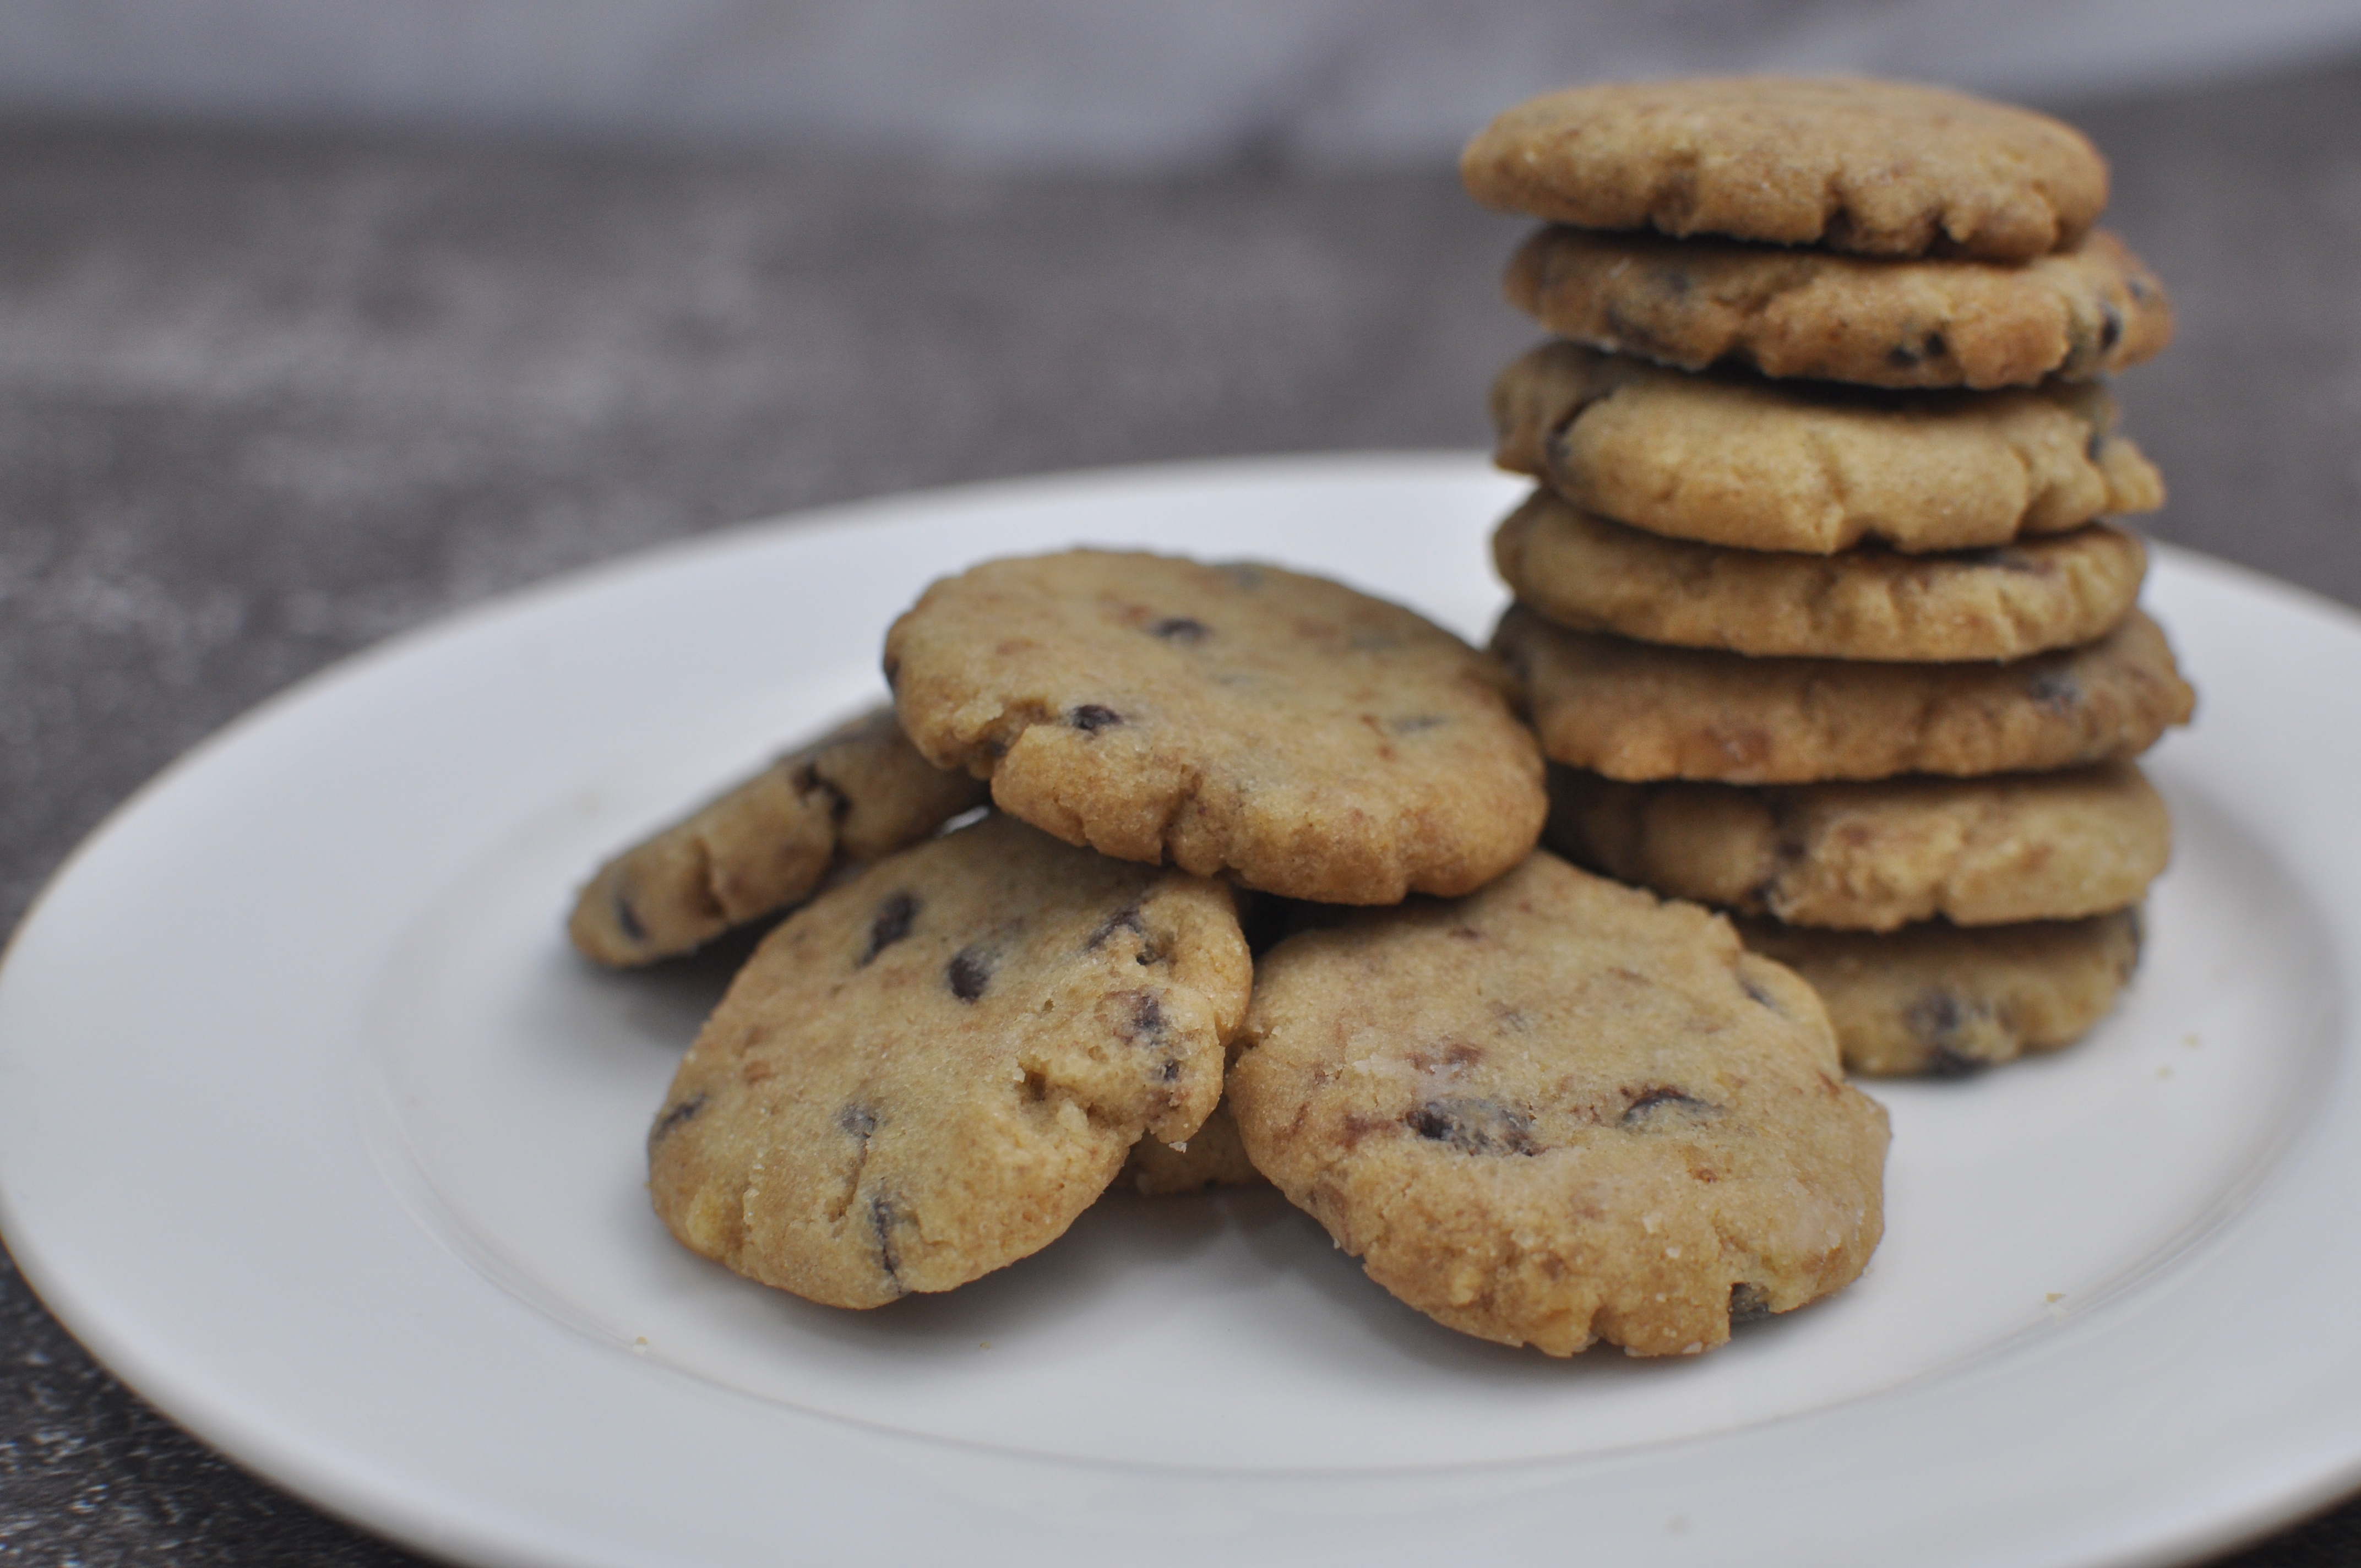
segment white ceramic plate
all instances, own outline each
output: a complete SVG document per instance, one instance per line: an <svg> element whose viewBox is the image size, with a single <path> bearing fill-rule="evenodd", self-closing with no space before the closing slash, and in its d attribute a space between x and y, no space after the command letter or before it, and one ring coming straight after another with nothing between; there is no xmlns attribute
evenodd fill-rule
<svg viewBox="0 0 2361 1568"><path fill-rule="evenodd" d="M2147 967L2121 1011L2078 1049L1960 1083L1873 1086L1894 1119L1886 1243L1856 1287L1690 1362L1554 1361L1457 1337L1397 1305L1271 1193L1103 1203L1047 1252L951 1295L843 1314L750 1286L671 1245L642 1193L642 1130L725 966L619 978L573 961L558 929L573 887L599 857L797 736L875 697L882 630L931 577L980 557L1090 542L1264 558L1334 573L1480 636L1499 602L1483 540L1518 487L1461 455L1225 463L1015 483L860 506L708 539L568 578L399 639L270 703L168 771L77 853L21 928L0 978L0 1223L36 1288L110 1367L201 1437L326 1507L429 1552L482 1564L1417 1563L1474 1556L1653 1563L2085 1564L2173 1561L2235 1541L2361 1482L2360 1080L2347 993L2361 967L2356 621L2297 590L2163 549L2147 595L2204 694L2199 724L2152 756L2180 827L2177 862L2155 893Z"/></svg>

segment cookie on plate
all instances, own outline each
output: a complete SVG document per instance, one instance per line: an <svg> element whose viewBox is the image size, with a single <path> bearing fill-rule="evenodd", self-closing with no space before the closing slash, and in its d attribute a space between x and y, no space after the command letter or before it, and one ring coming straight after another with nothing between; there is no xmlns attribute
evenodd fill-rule
<svg viewBox="0 0 2361 1568"><path fill-rule="evenodd" d="M1960 1076L2033 1052L2051 1051L2080 1040L2111 1012L2137 966L2142 935L2139 910L2129 908L2077 921L1963 928L1935 921L1883 934L1818 930L1756 920L1739 923L1747 947L1790 967L1808 980L1828 1009L1849 1069L1874 1076Z"/></svg>
<svg viewBox="0 0 2361 1568"><path fill-rule="evenodd" d="M1542 488L1502 522L1492 540L1496 568L1520 601L1557 624L1665 644L1725 649L1750 655L1923 663L2010 660L2097 641L2122 621L2134 609L2146 568L2146 550L2136 536L2101 523L1977 551L1911 555L1872 545L1827 555L1733 549L1665 538L1587 513Z"/></svg>
<svg viewBox="0 0 2361 1568"><path fill-rule="evenodd" d="M606 861L579 894L567 930L577 950L604 965L634 966L688 952L731 927L786 907L810 895L832 872L846 863L873 860L917 840L985 799L985 792L964 773L939 769L926 762L904 737L890 707L880 707L787 755L685 818Z"/></svg>
<svg viewBox="0 0 2361 1568"><path fill-rule="evenodd" d="M1556 340L1523 355L1498 377L1491 393L1499 466L1542 479L1576 507L1664 536L1750 550L1831 554L1871 540L1909 552L1995 547L2026 536L2063 532L2102 516L2154 510L2165 499L2161 477L2128 439L2114 434L2115 403L2100 384L2059 382L1987 393L1883 391L1823 383L1778 382L1737 373L1692 374Z"/></svg>
<svg viewBox="0 0 2361 1568"><path fill-rule="evenodd" d="M1097 856L997 815L884 860L791 916L759 946L686 1055L650 1133L651 1189L659 1215L685 1245L759 1281L831 1306L873 1307L911 1292L948 1290L1054 1241L1112 1181L1138 1137L1180 1142L1195 1134L1220 1098L1224 1049L1246 1009L1251 969L1228 887L1215 881Z"/></svg>
<svg viewBox="0 0 2361 1568"><path fill-rule="evenodd" d="M884 657L905 729L931 762L988 776L996 806L1063 839L1126 860L1163 862L1293 897L1346 904L1396 903L1409 893L1463 894L1517 863L1536 841L1546 808L1540 757L1493 660L1409 610L1323 579L1271 567L1089 550L989 563L936 584L890 630Z"/></svg>
<svg viewBox="0 0 2361 1568"><path fill-rule="evenodd" d="M2160 630L2137 609L2100 642L2002 664L1914 664L1816 659L1755 659L1715 650L1672 648L1560 628L1522 607L1511 607L1499 622L1493 645L1523 685L1543 748L1553 761L1627 781L1689 778L1736 784L1787 784L1923 773L1959 776L2057 769L2136 756L2191 715L2195 702Z"/></svg>
<svg viewBox="0 0 2361 1568"><path fill-rule="evenodd" d="M1892 258L1943 252L2015 262L2070 245L2098 215L2108 199L2108 166L2082 134L2048 115L1941 88L1901 82L1759 75L1588 85L1538 97L1503 113L1465 149L1460 165L1466 188L1485 205L1595 229L1653 229L1676 236L1707 234Z"/></svg>
<svg viewBox="0 0 2361 1568"><path fill-rule="evenodd" d="M1692 1354L1725 1342L1733 1319L1803 1306L1857 1277L1881 1235L1885 1113L1845 1082L1819 1001L1793 973L1744 953L1726 920L1612 883L1541 852L1473 897L1354 912L1284 940L1263 959L1228 1091L1251 1160L1393 1294L1446 1325L1484 1338L1568 1355L1602 1338L1639 1354Z"/></svg>
<svg viewBox="0 0 2361 1568"><path fill-rule="evenodd" d="M2094 230L2075 247L2015 265L1968 260L1887 261L1702 240L1679 241L1556 226L1539 231L1514 255L1506 278L1508 298L1561 336L1695 370L1729 361L1776 378L1806 377L1890 388L1992 388L2034 385L2049 377L2082 381L2137 364L2161 351L2170 340L2173 318L2161 285L2114 235Z"/></svg>
<svg viewBox="0 0 2361 1568"><path fill-rule="evenodd" d="M1883 931L1938 917L1962 927L2079 918L2136 904L2170 859L2171 822L2166 804L2132 762L2081 769L1971 779L1911 777L1875 781L1752 787L1694 782L1629 784L1567 768L1552 768L1549 844L1578 863L1655 891L1793 925Z"/></svg>

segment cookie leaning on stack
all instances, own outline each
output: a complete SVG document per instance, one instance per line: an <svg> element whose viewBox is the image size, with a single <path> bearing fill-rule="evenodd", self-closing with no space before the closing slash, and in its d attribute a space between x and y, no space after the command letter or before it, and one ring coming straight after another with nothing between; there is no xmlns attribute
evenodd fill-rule
<svg viewBox="0 0 2361 1568"><path fill-rule="evenodd" d="M2079 133L2046 116L1930 87L1861 81L1744 78L1573 89L1510 110L1469 145L1462 174L1479 201L1550 220L1512 258L1507 295L1559 336L1507 367L1492 393L1499 465L1542 483L1495 537L1496 565L1517 597L1495 645L1523 683L1554 772L1550 842L1585 865L1742 915L1745 939L1819 985L1852 1069L1874 1073L1957 1073L2077 1039L2108 1010L2136 958L2138 901L2169 856L2169 819L2130 760L2191 709L2163 636L2135 607L2146 560L2138 539L2099 520L2160 506L2163 487L2093 378L2160 351L2172 330L2162 286L2096 221L2106 201L2106 166Z"/></svg>

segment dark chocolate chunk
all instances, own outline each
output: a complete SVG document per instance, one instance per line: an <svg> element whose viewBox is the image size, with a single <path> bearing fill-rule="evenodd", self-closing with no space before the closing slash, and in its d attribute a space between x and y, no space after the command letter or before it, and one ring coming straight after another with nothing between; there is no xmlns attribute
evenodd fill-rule
<svg viewBox="0 0 2361 1568"><path fill-rule="evenodd" d="M1763 1320L1772 1315L1767 1294L1758 1286L1745 1282L1738 1282L1731 1287L1729 1307L1730 1321L1733 1325Z"/></svg>
<svg viewBox="0 0 2361 1568"><path fill-rule="evenodd" d="M854 1104L846 1106L836 1119L840 1129L859 1140L865 1141L876 1130L877 1119L874 1111L864 1105Z"/></svg>
<svg viewBox="0 0 2361 1568"><path fill-rule="evenodd" d="M2121 339L2125 324L2124 317L2119 308L2111 301L2103 300L2100 306L2103 319L2100 345L2102 352L2112 350Z"/></svg>
<svg viewBox="0 0 2361 1568"><path fill-rule="evenodd" d="M855 967L865 967L884 949L906 938L910 933L919 905L914 895L905 890L889 896L880 906L872 925L866 947Z"/></svg>
<svg viewBox="0 0 2361 1568"><path fill-rule="evenodd" d="M1101 729L1124 723L1123 717L1108 707L1095 704L1083 704L1071 710L1067 716L1069 723L1086 733L1095 733Z"/></svg>
<svg viewBox="0 0 2361 1568"><path fill-rule="evenodd" d="M1781 1011L1772 994L1750 977L1741 975L1738 980L1741 989L1750 999L1777 1014Z"/></svg>
<svg viewBox="0 0 2361 1568"><path fill-rule="evenodd" d="M1532 1134L1531 1116L1494 1100L1474 1097L1447 1097L1429 1101L1409 1113L1404 1124L1422 1138L1445 1144L1458 1152L1473 1155L1532 1155L1539 1152Z"/></svg>
<svg viewBox="0 0 2361 1568"><path fill-rule="evenodd" d="M972 1003L983 995L988 985L993 971L993 959L990 951L980 942L961 949L947 964L947 981L954 996L963 1002Z"/></svg>
<svg viewBox="0 0 2361 1568"><path fill-rule="evenodd" d="M1166 641L1192 645L1202 641L1210 633L1210 629L1194 618L1172 617L1157 621L1148 629L1151 635Z"/></svg>
<svg viewBox="0 0 2361 1568"><path fill-rule="evenodd" d="M1620 1123L1628 1127L1647 1122L1650 1113L1660 1107L1670 1106L1677 1110L1710 1109L1709 1102L1679 1090L1664 1086L1653 1086L1642 1091L1633 1098L1620 1117Z"/></svg>
<svg viewBox="0 0 2361 1568"><path fill-rule="evenodd" d="M651 1128L647 1142L652 1146L699 1113L708 1102L708 1096L700 1091L664 1111Z"/></svg>
<svg viewBox="0 0 2361 1568"><path fill-rule="evenodd" d="M898 1249L892 1234L901 1216L888 1193L873 1192L867 1210L868 1223L877 1244L881 1270L898 1289L900 1286L898 1275Z"/></svg>
<svg viewBox="0 0 2361 1568"><path fill-rule="evenodd" d="M1142 992L1136 994L1128 1027L1131 1038L1135 1040L1159 1038L1166 1032L1167 1023L1158 998L1154 993Z"/></svg>
<svg viewBox="0 0 2361 1568"><path fill-rule="evenodd" d="M2036 672L2026 683L2027 696L2043 707L2060 712L2071 709L2082 700L2082 689L2071 673L2062 669L2053 668Z"/></svg>
<svg viewBox="0 0 2361 1568"><path fill-rule="evenodd" d="M1905 1010L1903 1021L1912 1036L1927 1048L1928 1056L1925 1070L1928 1076L1946 1078L1962 1077L1982 1070L1992 1063L1961 1049L1969 1027L1983 1015L1983 1009L1964 1003L1951 992L1937 990L1921 993Z"/></svg>
<svg viewBox="0 0 2361 1568"><path fill-rule="evenodd" d="M646 940L648 933L629 899L619 888L611 896L611 909L618 926L627 939L635 944Z"/></svg>

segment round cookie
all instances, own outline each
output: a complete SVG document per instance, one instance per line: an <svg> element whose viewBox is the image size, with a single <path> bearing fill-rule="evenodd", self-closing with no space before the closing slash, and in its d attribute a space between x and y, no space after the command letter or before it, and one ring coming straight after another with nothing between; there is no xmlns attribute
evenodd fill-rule
<svg viewBox="0 0 2361 1568"><path fill-rule="evenodd" d="M1725 920L1577 871L1544 851L1469 899L1352 912L1333 927L1296 934L1263 959L1228 1093L1251 1160L1395 1296L1453 1329L1565 1355L1603 1338L1638 1354L1688 1354L1725 1342L1732 1318L1796 1308L1856 1277L1880 1237L1887 1123L1883 1109L1841 1081L1836 1047L1816 997L1790 972L1745 954Z"/></svg>
<svg viewBox="0 0 2361 1568"><path fill-rule="evenodd" d="M2192 713L2194 701L2157 625L2138 610L2100 642L2004 664L1905 664L1807 659L1754 659L1719 651L1671 648L1558 628L1524 608L1511 606L1498 627L1493 645L1522 684L1544 751L1553 761L1628 781L1688 778L1739 784L1787 784L1923 773L1960 776L2050 770L2137 755Z"/></svg>
<svg viewBox="0 0 2361 1568"><path fill-rule="evenodd" d="M1857 79L1749 76L1587 85L1535 98L1502 114L1465 149L1460 167L1467 190L1485 205L1597 229L1653 228L1676 237L1703 234L1894 258L1940 251L2001 260L2024 260L2072 243L2101 213L2109 195L2106 162L2076 129L2044 115L1929 85Z"/></svg>
<svg viewBox="0 0 2361 1568"><path fill-rule="evenodd" d="M1552 769L1549 845L1579 863L1657 892L1799 926L1883 931L1938 917L1962 927L2080 918L2138 902L2170 858L2171 825L2168 807L2133 762L2114 762L2086 769L1973 779L1925 778L1755 787L1690 782L1628 784L1566 768Z"/></svg>
<svg viewBox="0 0 2361 1568"><path fill-rule="evenodd" d="M1056 1239L1115 1178L1137 1138L1189 1139L1219 1100L1225 1047L1246 1006L1251 964L1224 884L1081 851L996 815L882 861L791 916L759 946L688 1052L650 1133L651 1189L658 1214L685 1245L757 1280L829 1305L868 1308L914 1291L943 1291L1027 1255Z"/></svg>
<svg viewBox="0 0 2361 1568"><path fill-rule="evenodd" d="M1911 555L1872 545L1828 555L1738 550L1664 538L1585 513L1542 488L1502 522L1492 540L1496 568L1520 601L1560 625L1679 646L1719 648L1751 655L1914 662L1997 661L2096 641L2132 612L2145 572L2146 552L2137 537L2102 523L1980 551Z"/></svg>
<svg viewBox="0 0 2361 1568"><path fill-rule="evenodd" d="M1201 875L1227 871L1246 885L1294 897L1345 904L1396 903L1408 893L1464 894L1515 864L1535 843L1546 808L1539 751L1508 699L1496 662L1408 610L1326 580L1258 565L1213 565L1142 554L1082 552L989 563L935 585L889 631L885 663L906 732L930 761L988 776L998 806L1060 837L1129 861L1167 861Z"/></svg>
<svg viewBox="0 0 2361 1568"><path fill-rule="evenodd" d="M1134 1146L1121 1177L1142 1195L1159 1196L1193 1192L1213 1186L1257 1186L1268 1184L1246 1157L1233 1113L1225 1099L1184 1143L1173 1146L1146 1136Z"/></svg>
<svg viewBox="0 0 2361 1568"><path fill-rule="evenodd" d="M1660 535L1744 549L1831 554L1872 539L1909 553L2000 546L2023 536L2062 532L2103 515L2155 510L2164 500L2163 480L2130 440L2113 434L2116 405L2100 384L2059 382L1993 392L1892 392L1723 373L1690 374L1561 340L1524 354L1499 376L1491 391L1499 466L1542 479L1576 507Z"/></svg>
<svg viewBox="0 0 2361 1568"><path fill-rule="evenodd" d="M2164 349L2172 335L2172 315L2161 284L2113 235L2094 230L2075 247L2016 265L1965 260L1878 261L1828 254L1550 227L1532 236L1512 258L1505 281L1508 298L1561 336L1695 370L1727 361L1774 377L1806 377L1889 388L1990 388L2033 385L2050 376L2080 381L2140 363Z"/></svg>
<svg viewBox="0 0 2361 1568"><path fill-rule="evenodd" d="M2078 921L1960 928L1935 921L1883 934L1826 931L1745 920L1739 927L1748 948L1791 967L1811 982L1826 1004L1850 1070L1875 1076L1962 1076L2029 1052L2050 1051L2079 1041L2110 1013L2136 968L2142 938L2139 910L2130 908Z"/></svg>
<svg viewBox="0 0 2361 1568"><path fill-rule="evenodd" d="M929 834L950 818L983 803L985 793L971 777L928 764L904 737L891 707L880 707L787 755L686 817L606 861L579 894L567 929L577 949L603 965L633 966L691 951L728 929L807 898L840 865L881 857Z"/></svg>

